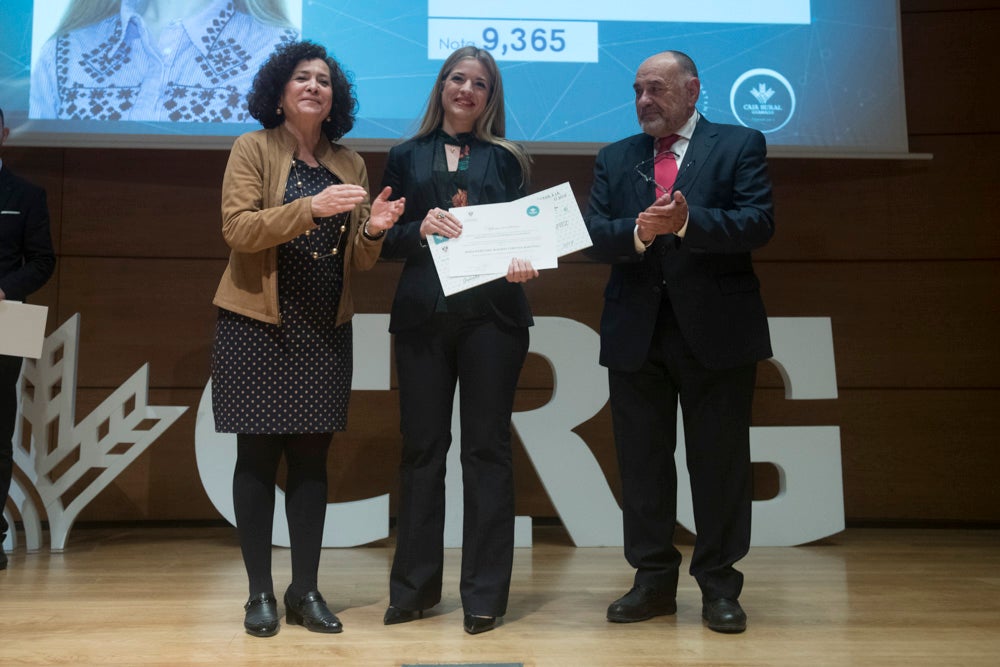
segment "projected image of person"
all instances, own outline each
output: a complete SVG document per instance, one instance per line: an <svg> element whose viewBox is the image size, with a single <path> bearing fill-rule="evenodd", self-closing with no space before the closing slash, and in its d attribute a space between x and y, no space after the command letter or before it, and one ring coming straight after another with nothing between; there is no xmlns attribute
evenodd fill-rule
<svg viewBox="0 0 1000 667"><path fill-rule="evenodd" d="M282 455L286 464L285 505L290 539L292 580L284 595L287 622L325 633L341 632L342 626L319 593L317 583L327 501L327 456L333 432L345 430L352 375L352 271L369 269L377 262L384 235L403 211L405 200L388 201L388 188L369 204L367 171L360 155L336 142L353 127L357 103L352 85L337 62L318 44L299 41L280 47L257 72L248 100L249 112L265 129L241 135L233 145L222 184L222 233L232 253L212 303L219 307L212 361L212 402L216 431L237 434L237 457L233 485L236 521L250 588L244 625L250 635L271 636L280 629L270 565L276 476Z"/></svg>
<svg viewBox="0 0 1000 667"><path fill-rule="evenodd" d="M464 523L460 590L466 631L475 634L493 629L506 611L511 577L514 537L514 499L510 422L517 380L528 350L528 327L534 323L521 284L539 275L527 260L513 259L504 277L445 298L427 245L430 234L451 238L461 235L461 224L448 210L452 207L510 201L526 194L529 158L519 146L505 139L505 111L501 74L488 51L466 46L450 54L440 70L415 137L390 149L383 184L407 199L401 222L388 231L381 256L405 259L391 311L390 330L393 334L400 396L402 451L396 549L390 576L390 604L383 618L386 625L415 620L441 600L442 586L446 456L452 441L451 424L456 381L460 391L461 455L464 495Z"/></svg>
<svg viewBox="0 0 1000 667"><path fill-rule="evenodd" d="M710 629L721 632L743 632L747 618L739 602L744 577L733 565L749 552L752 490L749 431L757 362L772 356L767 320L750 252L765 245L774 233L772 190L767 172L765 139L760 132L739 126L712 123L695 109L701 87L695 63L684 53L669 51L650 57L640 65L633 83L636 113L643 132L605 147L598 153L586 222L593 242L589 255L612 264L601 322L600 363L608 368L611 412L621 477L625 556L635 569L634 588L607 608L609 622L632 622L675 613L681 553L673 546L677 490L675 460L677 403L680 399L697 536L690 568L702 593L702 616Z"/></svg>
<svg viewBox="0 0 1000 667"><path fill-rule="evenodd" d="M297 40L297 32L288 20L285 0L72 0L53 36L45 43L31 73L29 118L117 121L250 122L243 100L260 65L278 45Z"/></svg>

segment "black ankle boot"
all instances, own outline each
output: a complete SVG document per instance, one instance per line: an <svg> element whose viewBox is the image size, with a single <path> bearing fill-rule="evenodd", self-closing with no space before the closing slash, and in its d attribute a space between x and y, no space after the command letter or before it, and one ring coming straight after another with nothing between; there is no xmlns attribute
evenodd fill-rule
<svg viewBox="0 0 1000 667"><path fill-rule="evenodd" d="M290 599L287 591L284 598L286 610L286 621L290 624L296 624L304 626L307 630L324 633L340 633L343 629L341 622L328 608L321 594L317 590L307 593L294 603Z"/></svg>
<svg viewBox="0 0 1000 667"><path fill-rule="evenodd" d="M244 607L246 614L244 624L247 633L259 637L268 637L277 634L279 627L279 620L276 597L272 593L263 593L250 597Z"/></svg>

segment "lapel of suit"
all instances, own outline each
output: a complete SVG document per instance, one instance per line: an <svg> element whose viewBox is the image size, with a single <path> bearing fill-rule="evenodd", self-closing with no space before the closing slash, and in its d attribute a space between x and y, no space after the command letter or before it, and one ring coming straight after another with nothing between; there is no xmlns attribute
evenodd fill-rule
<svg viewBox="0 0 1000 667"><path fill-rule="evenodd" d="M716 144L718 137L718 132L715 125L702 116L697 123L686 151L675 182L674 189L686 193L690 186L696 179L699 172L703 168Z"/></svg>
<svg viewBox="0 0 1000 667"><path fill-rule="evenodd" d="M437 141L434 133L415 142L412 154L412 173L419 175L417 180L420 196L427 203L427 207L420 207L425 210L434 206L438 205L433 175L434 154L433 153Z"/></svg>
<svg viewBox="0 0 1000 667"><path fill-rule="evenodd" d="M3 167L0 171L0 209L7 209L9 204L13 199L13 180L7 167Z"/></svg>
<svg viewBox="0 0 1000 667"><path fill-rule="evenodd" d="M317 160L338 179L343 183L352 183L355 179L355 174L351 173L352 162L344 153L337 148L329 141L325 140L321 140L314 151L314 154Z"/></svg>

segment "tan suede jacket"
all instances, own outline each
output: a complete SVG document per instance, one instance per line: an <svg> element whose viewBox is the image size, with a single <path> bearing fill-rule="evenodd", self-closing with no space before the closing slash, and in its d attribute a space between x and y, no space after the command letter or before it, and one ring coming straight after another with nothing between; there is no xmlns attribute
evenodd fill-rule
<svg viewBox="0 0 1000 667"><path fill-rule="evenodd" d="M293 135L283 125L269 130L259 130L239 136L234 143L225 172L222 189L222 233L232 252L213 301L216 306L269 323L279 324L277 265L277 246L317 227L311 213L311 197L302 198L286 205L282 204L296 141ZM353 269L366 270L374 266L379 256L383 239L373 241L363 236L363 226L370 216L370 200L354 209L350 216L344 259L345 273L336 322L338 326L350 320L354 312L350 278ZM365 164L356 152L323 139L314 151L317 160L346 184L358 184L369 189Z"/></svg>

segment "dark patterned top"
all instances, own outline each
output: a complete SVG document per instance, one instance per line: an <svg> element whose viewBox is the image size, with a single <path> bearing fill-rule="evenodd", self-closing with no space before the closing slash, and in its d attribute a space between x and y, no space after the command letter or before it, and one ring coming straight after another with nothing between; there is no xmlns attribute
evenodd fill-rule
<svg viewBox="0 0 1000 667"><path fill-rule="evenodd" d="M471 145L474 140L474 135L470 133L460 133L457 137L453 137L442 130L438 130L434 153L433 176L436 192L441 208L448 209L455 207L468 206L468 182L467 173L471 152ZM447 154L448 147L456 148L458 155L456 170L451 170L448 163Z"/></svg>
<svg viewBox="0 0 1000 667"><path fill-rule="evenodd" d="M443 130L439 130L435 140L434 161L432 166L433 180L438 201L438 207L447 210L468 205L468 169L472 147L475 137L473 133L460 133L454 137L448 134ZM446 312L468 316L477 316L485 314L490 308L480 290L470 289L446 297L440 290L434 312ZM456 167L453 171L448 164L448 147L457 147L457 162Z"/></svg>
<svg viewBox="0 0 1000 667"><path fill-rule="evenodd" d="M217 432L264 434L289 433L323 433L345 430L353 367L351 322L335 327L337 310L343 285L343 252L347 239L349 213L315 220L321 227L278 246L278 285L280 324L269 324L220 308L212 364L212 394L215 425ZM339 180L322 166L310 167L296 159L286 186L285 203L315 194Z"/></svg>
<svg viewBox="0 0 1000 667"><path fill-rule="evenodd" d="M215 0L199 13L164 27L155 43L138 12L140 0L122 0L120 13L88 26L50 38L43 48L32 72L29 118L203 122L250 122L245 98L255 73L278 45L297 39L297 32L289 28L266 24L245 13L236 10L231 0Z"/></svg>

